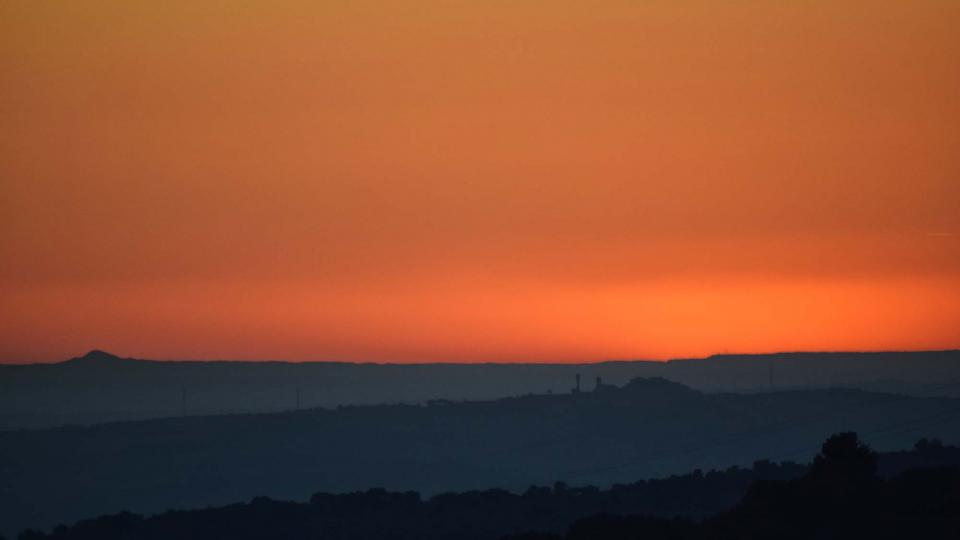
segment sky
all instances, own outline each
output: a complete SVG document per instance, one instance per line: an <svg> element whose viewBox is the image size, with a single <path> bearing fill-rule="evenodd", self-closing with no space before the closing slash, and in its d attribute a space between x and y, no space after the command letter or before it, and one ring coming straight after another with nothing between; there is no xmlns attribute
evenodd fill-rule
<svg viewBox="0 0 960 540"><path fill-rule="evenodd" d="M953 0L660 1L276 0L272 1L0 0L0 362L58 361L98 347L126 356L168 359L266 359L376 361L581 361L797 350L943 349L960 347L960 3Z"/></svg>

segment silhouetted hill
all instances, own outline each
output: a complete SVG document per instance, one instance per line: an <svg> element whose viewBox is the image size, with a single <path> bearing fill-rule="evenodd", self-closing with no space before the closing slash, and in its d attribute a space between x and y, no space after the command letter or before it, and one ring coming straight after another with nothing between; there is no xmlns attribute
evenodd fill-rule
<svg viewBox="0 0 960 540"><path fill-rule="evenodd" d="M0 432L0 530L30 526L44 526L124 509L145 513L246 500L258 495L303 500L315 491L346 492L377 486L399 491L416 490L428 495L451 490L473 490L495 486L514 491L559 480L602 487L632 479L658 477L691 470L750 464L757 455L775 460L806 459L817 450L808 443L838 431L857 430L881 451L905 448L921 436L933 436L955 444L960 434L960 399L920 398L838 389L777 392L761 394L707 394L661 379L635 380L621 389L604 386L598 391L465 402L436 401L428 405L356 406L270 414L187 417L53 429Z"/></svg>
<svg viewBox="0 0 960 540"><path fill-rule="evenodd" d="M592 391L597 376L607 384L622 385L637 377L661 377L706 392L765 392L780 390L842 387L918 396L960 397L960 352L817 353L729 356L662 362L610 362L574 365L544 364L381 364L250 362L166 362L119 358L99 350L59 364L0 365L0 430L27 427L38 428L177 416L284 411L297 408L298 399L302 408L391 403L421 404L429 400L487 400L519 395L571 392L576 374L582 374L582 389Z"/></svg>
<svg viewBox="0 0 960 540"><path fill-rule="evenodd" d="M105 516L57 529L51 536L25 532L21 540L44 538L66 540L255 539L449 540L494 540L507 534L518 540L524 531L539 531L528 538L556 538L574 524L570 537L601 539L604 532L628 532L639 523L646 524L642 538L648 538L653 527L676 533L678 528L695 533L698 526L688 521L665 521L661 518L707 518L733 508L746 496L745 502L730 514L739 518L759 505L776 505L788 488L816 477L823 492L824 476L829 486L861 468L870 482L886 482L887 491L905 495L922 486L941 485L922 480L931 463L954 468L960 465L960 448L940 446L936 442L922 441L912 450L897 453L897 463L907 467L890 474L887 454L878 455L882 477L905 475L891 481L871 477L871 471L857 465L865 459L869 468L872 456L853 453L853 460L844 457L844 436L832 438L827 462L818 457L812 468L794 463L755 462L751 468L732 468L704 473L698 471L662 479L615 485L608 489L573 487L558 483L551 487L531 487L517 494L498 489L441 494L425 500L414 492L390 492L380 489L344 494L315 493L308 502L287 502L258 497L249 503L185 511L171 511L150 517L128 514ZM921 505L937 499L939 493L922 493ZM717 523L729 527L730 518L722 516L704 523ZM800 507L809 507L812 501L790 501ZM924 482L912 487L899 485L904 481L917 483L917 478ZM926 509L928 514L937 512L936 506ZM741 523L736 532L745 532ZM642 514L645 518L627 517Z"/></svg>
<svg viewBox="0 0 960 540"><path fill-rule="evenodd" d="M69 359L62 363L65 364L91 366L115 366L125 361L135 361L132 359L124 359L104 351L98 350L92 350L82 356Z"/></svg>
<svg viewBox="0 0 960 540"><path fill-rule="evenodd" d="M799 478L786 481L760 480L753 485L740 504L731 510L700 522L684 519L668 519L647 515L598 515L576 521L565 536L565 540L724 540L747 539L771 540L864 538L874 540L913 538L953 540L960 536L960 467L912 468L891 479L874 475L876 457L870 449L859 443L855 434L847 433L831 437L806 474ZM564 537L545 531L508 537L503 540L559 540Z"/></svg>

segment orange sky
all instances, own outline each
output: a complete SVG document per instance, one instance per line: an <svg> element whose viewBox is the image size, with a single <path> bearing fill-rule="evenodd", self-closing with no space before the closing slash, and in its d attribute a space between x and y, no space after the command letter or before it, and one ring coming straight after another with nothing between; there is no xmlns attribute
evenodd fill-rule
<svg viewBox="0 0 960 540"><path fill-rule="evenodd" d="M960 348L960 3L953 0L759 2L675 0L578 2L429 0L253 1L12 0L0 3L0 361L59 360L95 347L133 356L164 358L559 361L688 356L730 351Z"/></svg>

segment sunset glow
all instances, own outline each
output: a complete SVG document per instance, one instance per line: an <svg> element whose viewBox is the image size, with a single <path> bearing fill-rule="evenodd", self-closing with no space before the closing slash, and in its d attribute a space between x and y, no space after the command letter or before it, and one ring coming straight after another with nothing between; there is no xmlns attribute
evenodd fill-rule
<svg viewBox="0 0 960 540"><path fill-rule="evenodd" d="M99 1L0 1L0 362L57 361L96 348L136 357L386 361L562 361L695 356L729 351L933 349L960 348L960 1L951 0L756 2L321 1Z"/></svg>

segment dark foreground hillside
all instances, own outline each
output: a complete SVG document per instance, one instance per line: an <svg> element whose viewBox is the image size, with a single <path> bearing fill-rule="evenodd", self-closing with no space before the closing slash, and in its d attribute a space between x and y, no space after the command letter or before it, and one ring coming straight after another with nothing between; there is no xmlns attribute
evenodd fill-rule
<svg viewBox="0 0 960 540"><path fill-rule="evenodd" d="M399 493L376 490L339 495L317 493L307 503L283 502L260 497L249 503L188 511L173 511L150 517L124 513L85 521L44 534L25 531L21 540L157 540L174 538L188 540L320 539L331 540L493 540L506 535L521 535L514 538L556 538L569 529L569 539L700 538L706 533L733 538L789 538L834 537L840 531L848 538L863 537L856 533L876 529L904 532L904 520L922 520L922 531L934 538L951 523L956 524L954 500L960 493L960 449L921 440L912 451L879 455L879 459L849 435L831 437L812 466L757 461L752 468L690 473L665 479L615 485L609 489L565 486L533 487L518 495L500 489L444 494L423 500L416 492ZM845 528L855 519L864 519L870 505L885 512L851 529Z"/></svg>
<svg viewBox="0 0 960 540"><path fill-rule="evenodd" d="M619 482L748 464L760 456L776 461L809 459L817 450L815 442L839 431L856 430L880 451L906 448L922 436L937 437L950 444L960 442L960 400L909 397L850 390L793 391L762 394L706 394L660 379L638 379L623 387L575 394L531 396L482 402L438 402L425 406L370 406L271 414L194 417L111 424L90 427L0 432L0 531L7 533L29 527L44 527L123 510L149 514L167 510L229 504L259 496L304 501L317 491L340 493L379 487L395 491L417 491L425 495L496 487L521 493L531 485L552 485L557 481L605 488Z"/></svg>
<svg viewBox="0 0 960 540"><path fill-rule="evenodd" d="M686 519L669 519L640 515L598 515L576 521L565 536L544 532L532 532L510 537L503 540L730 540L747 539L768 540L839 539L898 540L908 538L921 538L927 540L953 540L960 537L960 467L949 467L909 469L890 480L875 475L875 455L852 434L841 434L828 440L809 471L798 479L787 481L760 481L753 485L740 504L731 510L699 522Z"/></svg>

